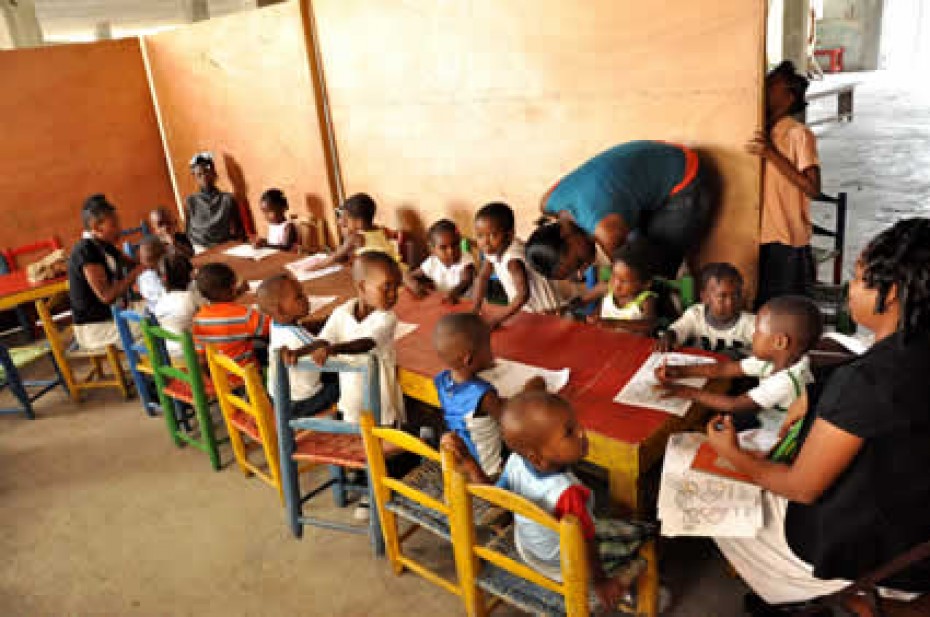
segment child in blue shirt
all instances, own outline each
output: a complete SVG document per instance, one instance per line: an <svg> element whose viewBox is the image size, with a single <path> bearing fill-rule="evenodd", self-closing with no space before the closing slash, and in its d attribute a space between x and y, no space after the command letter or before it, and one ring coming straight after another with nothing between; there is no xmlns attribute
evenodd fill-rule
<svg viewBox="0 0 930 617"><path fill-rule="evenodd" d="M586 542L588 559L595 592L603 607L614 608L644 567L644 560L635 556L638 548L653 532L652 525L609 519L595 520L592 513L593 499L591 492L568 469L583 459L588 449L587 436L578 423L571 405L558 395L541 391L522 392L509 400L501 417L501 424L505 443L512 451L497 485L530 500L557 518L570 514L580 521ZM516 514L514 535L518 553L527 564L553 580L561 581L560 543L558 533ZM452 449L456 462L472 482L490 484L491 480L473 458L462 439L454 432L443 436L443 445Z"/></svg>

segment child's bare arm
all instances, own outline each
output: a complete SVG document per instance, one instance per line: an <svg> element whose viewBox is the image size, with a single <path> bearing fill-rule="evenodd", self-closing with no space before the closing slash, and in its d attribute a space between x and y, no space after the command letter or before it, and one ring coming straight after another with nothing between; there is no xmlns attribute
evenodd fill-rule
<svg viewBox="0 0 930 617"><path fill-rule="evenodd" d="M493 484L491 478L485 474L480 465L472 456L464 442L458 435L452 432L446 432L441 439L441 449L451 451L456 466L468 477L470 482L478 484Z"/></svg>
<svg viewBox="0 0 930 617"><path fill-rule="evenodd" d="M821 192L820 166L812 166L802 171L797 169L792 162L779 152L770 139L764 132L757 132L753 139L746 146L747 151L771 162L781 175L811 198L816 198Z"/></svg>
<svg viewBox="0 0 930 617"><path fill-rule="evenodd" d="M713 393L697 388L671 382L665 382L656 387L662 391L663 396L680 398L692 400L708 408L725 413L736 413L756 411L761 407L750 397L746 394L735 396Z"/></svg>
<svg viewBox="0 0 930 617"><path fill-rule="evenodd" d="M453 304L457 304L459 300L467 291L472 285L476 276L476 268L472 263L463 268L461 282L452 289L447 292L443 301Z"/></svg>
<svg viewBox="0 0 930 617"><path fill-rule="evenodd" d="M309 355L311 355L318 349L329 343L321 339L319 339L311 343L295 350L285 347L280 350L281 358L285 365L292 366L296 364L299 358Z"/></svg>
<svg viewBox="0 0 930 617"><path fill-rule="evenodd" d="M746 376L739 361L724 362L681 366L664 364L655 369L655 376L660 382L664 382L676 379L692 377L717 378L734 378Z"/></svg>
<svg viewBox="0 0 930 617"><path fill-rule="evenodd" d="M324 365L330 356L344 354L350 355L367 353L377 346L376 340L370 338L363 338L345 342L333 344L323 339L319 339L310 345L316 346L310 353L311 357L316 364L320 366Z"/></svg>
<svg viewBox="0 0 930 617"><path fill-rule="evenodd" d="M502 413L505 401L501 398L495 390L490 389L480 401L477 416L488 416L493 418L497 421L499 421Z"/></svg>
<svg viewBox="0 0 930 617"><path fill-rule="evenodd" d="M490 321L492 329L499 327L501 324L519 312L527 302L530 296L527 271L523 262L514 259L507 263L508 271L513 281L515 289L515 296L511 298L506 311L498 317Z"/></svg>
<svg viewBox="0 0 930 617"><path fill-rule="evenodd" d="M352 234L331 254L313 265L308 269L313 270L323 269L335 265L347 262L354 252L360 245L360 236L357 234Z"/></svg>
<svg viewBox="0 0 930 617"><path fill-rule="evenodd" d="M582 305L601 300L606 294L608 290L608 286L606 282L599 282L589 289L588 289L579 297L579 301Z"/></svg>
<svg viewBox="0 0 930 617"><path fill-rule="evenodd" d="M405 287L417 297L421 297L425 296L429 289L428 278L419 267L404 273L403 280Z"/></svg>
<svg viewBox="0 0 930 617"><path fill-rule="evenodd" d="M485 297L489 280L493 270L493 266L489 261L485 260L482 264L478 274L473 293L474 313L480 313Z"/></svg>

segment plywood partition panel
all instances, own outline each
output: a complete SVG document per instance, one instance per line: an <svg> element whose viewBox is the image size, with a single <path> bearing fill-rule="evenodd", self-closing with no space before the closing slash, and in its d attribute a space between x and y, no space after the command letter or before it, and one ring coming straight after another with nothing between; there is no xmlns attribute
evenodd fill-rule
<svg viewBox="0 0 930 617"><path fill-rule="evenodd" d="M7 51L0 52L0 206L0 248L21 245L56 234L67 243L80 236L80 208L85 197L93 193L103 192L118 206L125 226L136 226L149 209L160 203L171 203L173 199L138 40L124 40Z"/></svg>
<svg viewBox="0 0 930 617"><path fill-rule="evenodd" d="M307 46L298 3L292 2L207 21L146 37L144 41L172 168L182 197L197 190L188 166L193 153L209 149L216 157L221 186L249 204L260 232L267 229L258 209L261 191L274 186L283 190L290 201L292 213L330 214L332 205L309 68Z"/></svg>
<svg viewBox="0 0 930 617"><path fill-rule="evenodd" d="M427 225L439 216L451 216L469 230L473 211L489 200L505 200L517 210L520 233L527 234L537 216L540 196L560 176L608 146L634 139L661 139L688 143L710 156L723 177L722 209L704 255L705 259L726 259L737 264L750 279L754 278L759 219L760 163L743 151L743 145L761 123L765 3L761 0L720 0L716 2L616 0L511 0L496 3L488 0L383 2L378 0L312 0L345 192L368 191L380 202L383 223L408 226L412 217Z"/></svg>

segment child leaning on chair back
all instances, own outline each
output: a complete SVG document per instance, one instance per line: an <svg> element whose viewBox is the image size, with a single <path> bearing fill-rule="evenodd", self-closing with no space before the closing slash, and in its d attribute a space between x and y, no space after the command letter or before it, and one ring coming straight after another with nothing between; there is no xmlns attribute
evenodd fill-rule
<svg viewBox="0 0 930 617"><path fill-rule="evenodd" d="M263 281L256 292L260 308L273 319L270 329L269 353L273 355L284 348L299 356L310 352L305 350L317 340L304 323L309 314L310 304L299 283L292 275L284 273L276 275ZM315 415L328 409L338 401L339 395L338 379L335 375L291 368L288 373L293 417L306 417ZM268 373L268 391L273 394L276 377L276 363L271 361Z"/></svg>
<svg viewBox="0 0 930 617"><path fill-rule="evenodd" d="M300 356L310 355L314 362L322 367L330 356L350 356L340 360L351 361L351 356L371 353L378 359L381 391L381 423L387 425L404 421L403 397L397 378L397 367L394 337L398 320L392 309L396 304L402 277L398 264L390 255L375 250L357 255L351 267L356 297L337 307L326 322L315 341L295 351L285 348L281 351L285 364L292 366ZM364 406L363 394L365 389L362 374L344 372L339 374L340 396L337 408L346 422L356 423Z"/></svg>
<svg viewBox="0 0 930 617"><path fill-rule="evenodd" d="M819 308L812 300L799 296L780 296L769 301L758 313L752 343L752 356L743 360L690 366L661 366L655 372L661 388L667 395L696 401L709 408L731 414L756 412L761 428L741 433L740 438L746 448L768 453L777 441L789 407L805 392L806 385L813 381L807 352L819 342L824 323ZM675 383L675 379L688 377L735 378L745 376L759 378L759 385L744 394L736 396L722 395Z"/></svg>
<svg viewBox="0 0 930 617"><path fill-rule="evenodd" d="M728 351L739 353L751 348L756 316L743 310L743 280L738 270L729 263L709 263L702 268L699 275L701 302L690 307L659 338L657 345L659 351L666 352L684 345L697 346L709 351L721 352Z"/></svg>
<svg viewBox="0 0 930 617"><path fill-rule="evenodd" d="M593 494L570 472L570 467L581 461L587 453L588 444L584 429L579 425L572 407L564 398L544 391L528 391L511 398L505 406L501 419L504 440L511 452L497 485L531 501L557 518L571 514L580 521L587 547L587 554L595 592L604 608L613 609L645 566L644 561L635 555L638 547L655 532L651 525L611 519L595 519L593 515ZM558 533L516 514L514 535L518 555L531 567L553 580L561 581L561 553ZM490 484L491 480L482 470L461 438L454 433L446 433L442 444L453 452L457 466L463 470L472 482Z"/></svg>

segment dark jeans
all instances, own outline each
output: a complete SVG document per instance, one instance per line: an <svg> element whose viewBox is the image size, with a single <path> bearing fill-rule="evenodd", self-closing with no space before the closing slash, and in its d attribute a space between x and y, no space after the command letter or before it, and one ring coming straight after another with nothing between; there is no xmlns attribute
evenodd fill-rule
<svg viewBox="0 0 930 617"><path fill-rule="evenodd" d="M776 243L767 243L760 246L759 273L759 288L755 307L756 311L769 300L778 296L791 295L809 296L811 285L814 280L814 264L811 246L797 247Z"/></svg>
<svg viewBox="0 0 930 617"><path fill-rule="evenodd" d="M657 264L657 275L671 279L675 278L683 259L694 249L700 246L705 237L710 223L712 212L711 194L705 189L702 173L698 172L694 179L686 186L668 199L663 205L653 212L644 214L638 230L651 244L656 246L657 252L661 257L661 263Z"/></svg>
<svg viewBox="0 0 930 617"><path fill-rule="evenodd" d="M313 397L299 401L292 402L292 417L297 418L314 416L328 409L338 402L340 394L338 375L331 373L324 373L321 378L321 388Z"/></svg>

